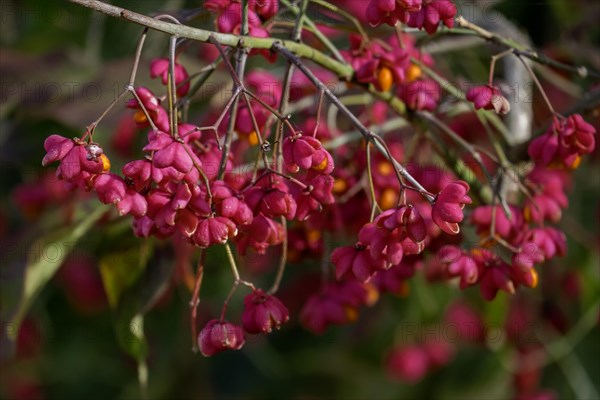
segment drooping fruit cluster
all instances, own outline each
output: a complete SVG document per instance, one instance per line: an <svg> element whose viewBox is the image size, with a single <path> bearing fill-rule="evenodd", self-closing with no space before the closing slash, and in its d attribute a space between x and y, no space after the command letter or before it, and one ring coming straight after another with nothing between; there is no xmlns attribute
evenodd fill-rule
<svg viewBox="0 0 600 400"><path fill-rule="evenodd" d="M289 320L288 309L274 296L287 263L320 260L324 279L317 293L309 293L297 319L312 332L323 333L329 326L356 322L361 307L374 305L382 292L406 296L409 279L420 269L429 281L457 281L462 290L478 285L482 298L492 300L500 290L512 294L521 286L534 287L538 284L537 265L567 252L565 234L547 223L557 223L567 205L568 169L577 168L583 155L593 152L595 129L577 114L566 117L555 114L549 131L532 141L528 150L535 167L517 179L519 188L506 200L492 177L507 179L506 165L494 161L490 172L481 160L495 149L481 132L454 132L450 113L440 106L442 89L433 58L417 46L416 39L406 32L382 40L359 34L350 34L348 48L341 51L335 63L345 62L355 71L349 86L322 67L314 67L314 76L304 77L297 69L286 84L283 75L257 69L240 74L228 65L233 89L225 101L217 95L200 117L179 122L188 112L187 106L194 98L196 77L181 63L169 58L154 59L150 65L150 75L168 88L166 95L135 85L128 103L130 129L124 140L119 129L118 151L129 155L121 171L114 171L102 147L93 140L95 124L80 138L69 139L55 134L46 139L43 166L58 161L57 176L71 187L94 192L103 204L115 204L121 216L131 215L134 235L189 243L200 250L219 245L244 257L279 254L276 282L267 292L240 278L235 262L230 260L234 276L232 294L240 284L253 290L244 299L240 325L224 319L230 296L226 299L220 318L210 320L196 337L200 351L206 356L245 345L246 334L268 334ZM452 27L457 8L449 0L370 0L366 16L373 25L402 23L434 34L441 24ZM242 24L242 3L236 0L207 0L204 7L215 14L218 32L240 34L245 25L249 37L267 38L279 9L278 1L249 1L247 24ZM394 351L387 363L403 379L416 381L427 372L446 363L452 352L425 343ZM352 108L352 127L331 112L322 117L324 91L313 79L343 86L343 90L367 91L375 97ZM509 113L510 103L492 82L470 89L465 96L470 111ZM393 110L401 114L409 128L384 130ZM351 127L370 132L357 140ZM275 62L277 54L263 49L260 53ZM255 56L255 49L239 52L240 58ZM141 147L135 138L139 129L146 135ZM379 136L369 131L366 126L382 127ZM464 238L479 238L474 247ZM285 114L291 101L293 114ZM395 101L407 107L389 106Z"/></svg>
<svg viewBox="0 0 600 400"><path fill-rule="evenodd" d="M282 324L288 321L289 315L287 308L277 298L257 289L245 297L244 302L244 311L242 317L242 326L236 325L226 321L214 319L208 322L199 334L198 339L198 346L202 354L206 356L211 356L223 350L239 350L245 344L245 332L252 334L268 334L274 329L279 329Z"/></svg>

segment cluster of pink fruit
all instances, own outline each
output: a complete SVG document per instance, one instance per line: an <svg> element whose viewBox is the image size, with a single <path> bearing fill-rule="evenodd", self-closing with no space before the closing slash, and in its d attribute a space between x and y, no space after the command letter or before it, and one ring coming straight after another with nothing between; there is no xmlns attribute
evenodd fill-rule
<svg viewBox="0 0 600 400"><path fill-rule="evenodd" d="M538 279L534 266L566 252L565 235L545 222L557 222L567 204L565 172L554 167L574 168L594 147L594 129L577 114L566 118L557 115L549 132L533 141L528 149L536 167L524 177L525 199L506 206L479 204L469 216L476 233L482 236L482 245L473 250L460 247L465 205L473 204L469 184L445 169L405 156L400 138L387 139L387 155L365 156L370 148L347 140L336 147L335 160L326 145L343 135L320 118L320 103L297 110L298 126L275 113L283 98L281 79L265 71L252 71L243 78L245 87L271 88L254 93L252 101L240 102L232 129L226 127L231 108L209 119L209 129L188 123L174 123L173 112L163 107L161 98L145 87L137 87L127 106L134 110L133 120L138 128L149 128L143 155L123 166L121 175L110 172L110 161L89 130L82 138L69 139L55 134L46 139L43 165L59 161L57 176L72 187L95 192L102 203L116 205L120 215L132 214L134 234L141 237L178 238L201 248L234 243L239 254L264 254L271 248L284 244L284 255L295 262L307 257L329 258L324 252L324 231L339 239L348 234L356 238L354 245L336 247L330 255L338 282L325 282L320 292L309 297L300 313L300 321L309 329L320 334L331 324L344 324L356 320L360 307L373 304L381 292L401 293L405 282L424 264L429 280L459 280L462 289L479 284L483 299L492 300L500 289L513 294L518 286L536 287ZM396 94L412 111L436 111L442 90L434 78L426 77L419 65L433 66L433 59L419 50L409 33L383 40L368 40L361 36L350 36L350 48L341 53L355 70L353 83ZM201 352L208 356L226 349L240 349L246 334L267 333L288 320L288 309L270 293L249 285L253 291L245 299L241 326L227 322L223 317L209 321L197 338ZM403 22L433 34L441 22L451 28L457 8L448 0L370 0L366 15L372 24ZM231 0L208 0L205 7L216 14L218 31L240 34L242 16L241 3ZM476 109L488 109L503 115L510 110L507 102L495 86L476 87L466 95ZM269 37L264 23L278 11L278 1L249 1L249 36ZM376 102L355 113L364 124L382 124L390 111L386 102ZM185 97L190 90L190 73L173 59L176 96ZM414 162L408 170L425 189L408 186L399 176L398 167L388 158ZM169 59L155 59L150 66L150 77L159 77L167 86L171 67ZM312 94L310 84L295 74L292 101ZM237 172L249 160L248 153L257 158L253 175ZM509 258L491 251L488 244L499 244L510 251ZM269 161L271 133L278 150ZM232 132L236 134L231 147L221 145ZM274 120L284 127L275 133ZM327 77L327 71L317 70L314 74ZM275 56L269 52L261 53L271 59ZM416 150L432 151L423 145Z"/></svg>
<svg viewBox="0 0 600 400"><path fill-rule="evenodd" d="M394 26L399 22L404 23L411 27L424 29L431 34L436 32L441 22L445 25L450 28L454 25L454 17L457 12L456 6L449 0L371 0L368 5L366 11L366 16L370 24L376 26L383 23Z"/></svg>

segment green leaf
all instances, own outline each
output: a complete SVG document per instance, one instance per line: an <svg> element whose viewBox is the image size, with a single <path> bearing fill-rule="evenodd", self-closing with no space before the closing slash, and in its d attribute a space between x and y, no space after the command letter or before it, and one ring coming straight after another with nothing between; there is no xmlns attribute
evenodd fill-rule
<svg viewBox="0 0 600 400"><path fill-rule="evenodd" d="M157 301L167 288L175 261L170 248L156 249L152 257L145 257L148 261L146 266L138 280L132 285L123 290L120 296L116 310L115 326L119 343L124 350L138 361L144 360L147 355L147 345L143 332L142 317Z"/></svg>
<svg viewBox="0 0 600 400"><path fill-rule="evenodd" d="M127 250L107 254L102 257L99 262L99 267L104 287L110 306L114 308L117 306L121 293L127 288L133 285L141 275L147 263L149 254L151 250L150 241L145 241L140 248L132 248Z"/></svg>
<svg viewBox="0 0 600 400"><path fill-rule="evenodd" d="M87 233L107 210L105 207L98 207L75 225L67 227L51 233L37 240L30 248L25 268L24 286L22 295L16 312L11 322L11 329L7 333L11 341L15 339L21 322L31 305L47 283L51 279L81 238Z"/></svg>

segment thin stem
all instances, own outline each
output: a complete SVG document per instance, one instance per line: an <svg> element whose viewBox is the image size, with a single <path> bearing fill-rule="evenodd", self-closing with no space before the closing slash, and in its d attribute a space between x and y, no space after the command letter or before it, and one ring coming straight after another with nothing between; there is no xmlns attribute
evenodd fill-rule
<svg viewBox="0 0 600 400"><path fill-rule="evenodd" d="M391 160L395 160L394 159L390 149L386 142L382 138L378 136L374 136L374 140L381 145L384 149L386 157ZM400 169L397 167L396 163L392 162L392 165L398 181L400 185L400 187L404 187L404 183Z"/></svg>
<svg viewBox="0 0 600 400"><path fill-rule="evenodd" d="M236 68L234 69L229 60L226 56L223 49L214 36L210 35L209 41L216 46L220 53L233 81L232 93L244 88L242 84L246 61L248 53L246 49L238 47ZM235 126L239 102L239 98L236 96L231 107L230 117L223 147L218 176L221 180L224 175Z"/></svg>
<svg viewBox="0 0 600 400"><path fill-rule="evenodd" d="M290 90L291 82L294 71L294 64L288 60L288 64L286 70L283 80L283 84L281 94L281 98L279 106L279 115L285 115L289 102ZM304 21L304 17L308 3L308 0L302 0L300 7L296 15L296 21L290 38L295 42L299 42L301 38L302 29ZM276 139L275 137L276 148L274 154L274 163L275 161L277 171L282 171L282 158L283 132L282 119L279 119L276 130Z"/></svg>
<svg viewBox="0 0 600 400"><path fill-rule="evenodd" d="M335 73L343 79L350 80L354 72L352 67L346 63L342 63L330 57L308 45L288 40L282 40L274 38L243 37L239 35L220 33L162 21L96 0L69 0L69 1L111 16L128 21L172 35L202 42L209 42L212 38L219 44L232 47L238 47L242 39L246 48L261 49L271 49L274 43L279 42L293 53L299 56L310 60Z"/></svg>
<svg viewBox="0 0 600 400"><path fill-rule="evenodd" d="M205 253L201 248L198 262L198 266L196 276L195 283L192 296L190 303L191 311L190 315L190 319L192 342L192 350L195 354L198 350L197 343L197 328L196 324L197 320L197 309L200 302L200 291L202 283L204 272L204 265Z"/></svg>
<svg viewBox="0 0 600 400"><path fill-rule="evenodd" d="M369 37L366 32L357 18L343 9L335 5L323 0L312 0L310 1L330 10L342 16L352 23L356 28L359 33L367 43L369 41Z"/></svg>
<svg viewBox="0 0 600 400"><path fill-rule="evenodd" d="M405 49L405 46L403 38L404 33L402 32L401 23L397 23L395 31L396 31L396 36L398 40L398 44L400 48Z"/></svg>
<svg viewBox="0 0 600 400"><path fill-rule="evenodd" d="M491 183L491 176L487 168L484 163L480 153L475 149L475 147L468 142L455 132L453 130L431 113L422 111L417 114L417 115L430 122L447 135L455 142L458 144L466 151L470 154L480 167L490 183Z"/></svg>
<svg viewBox="0 0 600 400"><path fill-rule="evenodd" d="M91 141L94 131L97 126L112 109L123 97L128 91L127 89L123 89L119 94L110 104L98 118L88 126L86 130L86 134L84 138L89 135Z"/></svg>
<svg viewBox="0 0 600 400"><path fill-rule="evenodd" d="M177 102L177 88L175 82L175 53L177 40L177 36L173 35L170 39L169 52L169 69L168 84L169 106L169 110L171 125L171 135L175 138L179 138L178 131L178 111L176 106Z"/></svg>
<svg viewBox="0 0 600 400"><path fill-rule="evenodd" d="M382 137L389 133L408 126L408 123L406 119L402 117L390 118L386 123L378 125L370 125L368 128L372 130ZM365 138L358 132L354 131L348 131L342 133L334 139L329 140L323 144L323 147L328 150L335 149L348 143L360 140ZM411 152L407 151L404 159L410 159ZM408 150L410 150L415 145L408 146ZM334 106L332 109L337 110ZM416 134L413 138L417 138Z"/></svg>
<svg viewBox="0 0 600 400"><path fill-rule="evenodd" d="M256 287L250 282L245 281L240 278L239 272L237 268L235 258L230 247L229 243L225 243L224 245L227 257L234 277L234 281L232 287L225 300L223 306L220 318L220 321L223 322L228 305L230 300L240 284L244 285L251 288L252 290L256 290Z"/></svg>
<svg viewBox="0 0 600 400"><path fill-rule="evenodd" d="M253 165L252 172L252 177L251 182L253 182L256 180L259 168L260 168L260 165L261 157L257 156ZM266 165L267 164L263 165L266 166Z"/></svg>
<svg viewBox="0 0 600 400"><path fill-rule="evenodd" d="M167 14L160 14L158 15L153 17L154 19L159 20L169 20L174 23L180 25L182 25L180 21L178 19L171 15Z"/></svg>
<svg viewBox="0 0 600 400"><path fill-rule="evenodd" d="M221 144L219 139L218 129L227 113L230 109L233 103L238 96L241 92L241 88L237 88L232 95L224 107L220 114L215 123L209 126L198 127L198 131L209 130L214 133L217 146L219 150L222 150Z"/></svg>
<svg viewBox="0 0 600 400"><path fill-rule="evenodd" d="M257 137L259 147L262 151L263 145L263 139L261 131L257 121L256 116L252 107L250 100L246 91L242 91L242 97L246 106L248 109L253 129Z"/></svg>
<svg viewBox="0 0 600 400"><path fill-rule="evenodd" d="M202 68L201 70L196 73L191 75L188 79L190 81L198 76L199 78L191 87L188 93L180 102L188 102L191 98L207 81L215 70L220 64L224 59L219 55L216 60ZM224 52L228 58L231 48L225 48ZM185 82L180 83L184 84Z"/></svg>
<svg viewBox="0 0 600 400"><path fill-rule="evenodd" d="M518 54L517 57L521 62L527 70L531 77L535 83L543 98L549 109L553 115L559 115L555 110L550 101L544 89L536 75L529 64Z"/></svg>
<svg viewBox="0 0 600 400"><path fill-rule="evenodd" d="M145 27L141 36L138 43L136 50L134 62L128 83L132 86L135 80L143 47L146 39L147 33L149 28Z"/></svg>
<svg viewBox="0 0 600 400"><path fill-rule="evenodd" d="M224 301L220 317L220 322L224 322L225 318L225 315L228 308L229 303L234 294L237 290L240 284L242 284L250 288L254 291L256 288L252 283L241 280L237 280L233 282L232 287L229 292L225 300Z"/></svg>
<svg viewBox="0 0 600 400"><path fill-rule="evenodd" d="M231 107L228 126L223 147L221 161L219 168L219 179L223 178L228 159L236 123L239 105L239 97L236 97ZM247 57L247 50L239 48L237 54L236 69L233 75L237 78L238 82L233 83L233 90L240 86L240 83L243 79ZM258 135L261 132L257 132ZM228 63L227 59L226 63Z"/></svg>
<svg viewBox="0 0 600 400"><path fill-rule="evenodd" d="M190 146L181 139L181 143L184 149L192 161L193 165L198 171L204 183L207 190L207 195L209 204L211 204L213 198L209 180L207 176L201 167L196 161L192 151L189 147Z"/></svg>
<svg viewBox="0 0 600 400"><path fill-rule="evenodd" d="M242 13L241 28L241 32L240 32L242 36L247 36L249 32L249 23L248 19L249 11L249 0L242 0Z"/></svg>
<svg viewBox="0 0 600 400"><path fill-rule="evenodd" d="M281 222L284 232L286 232L283 236L282 245L282 254L279 262L275 279L271 287L267 292L272 295L276 293L279 288L284 274L287 261L288 237L287 238L287 222L285 217L281 217Z"/></svg>
<svg viewBox="0 0 600 400"><path fill-rule="evenodd" d="M420 67L424 73L439 84L441 88L451 96L459 100L467 102L465 93L453 84L441 76L417 59L411 56L411 62ZM494 112L487 110L478 110L505 138L509 138L511 134L506 126L500 118Z"/></svg>
<svg viewBox="0 0 600 400"><path fill-rule="evenodd" d="M520 253L521 249L513 246L501 237L497 235L496 230L497 218L496 214L497 206L497 201L500 199L499 196L494 195L491 207L492 207L491 222L488 236L480 241L480 245L484 247L489 244L494 244L496 243L501 245L514 253Z"/></svg>
<svg viewBox="0 0 600 400"><path fill-rule="evenodd" d="M236 291L239 286L240 282L239 280L235 280L233 283L232 287L229 292L225 300L224 301L220 317L220 323L224 322L225 318L225 315L228 308L229 303L233 295Z"/></svg>
<svg viewBox="0 0 600 400"><path fill-rule="evenodd" d="M501 46L512 49L516 55L526 57L538 63L547 65L577 74L581 78L591 77L600 78L600 72L591 70L584 66L576 66L563 63L552 59L543 54L528 48L512 39L506 38L498 34L490 32L467 20L461 16L456 17L457 26L470 30L478 36L489 41Z"/></svg>
<svg viewBox="0 0 600 400"><path fill-rule="evenodd" d="M296 134L295 129L289 120L290 115L283 115L271 106L266 103L255 94L247 90L245 90L246 93L260 104L278 119L283 122L294 135Z"/></svg>
<svg viewBox="0 0 600 400"><path fill-rule="evenodd" d="M398 161L393 158L382 142L381 138L365 127L355 115L312 73L301 60L288 49L278 42L273 45L273 49L295 64L296 67L320 90L327 96L334 105L349 119L352 124L365 138L368 142L372 142L384 156L390 160L399 174L413 186L421 191L423 195L429 202L433 202L434 198L427 194L426 190Z"/></svg>
<svg viewBox="0 0 600 400"><path fill-rule="evenodd" d="M364 185L359 182L356 183L356 184L352 186L341 196L339 198L336 202L336 204L342 204L346 203L349 199L353 197L359 193L364 189Z"/></svg>
<svg viewBox="0 0 600 400"><path fill-rule="evenodd" d="M500 59L508 55L513 53L513 49L508 49L498 54L491 56L491 60L488 83L489 86L492 86L496 62Z"/></svg>
<svg viewBox="0 0 600 400"><path fill-rule="evenodd" d="M374 219L376 210L379 209L381 212L381 208L378 203L376 198L372 173L371 157L371 153L370 149L371 145L369 142L365 142L366 147L367 169L367 176L369 187L369 191L372 205L371 210L370 221L372 222Z"/></svg>
<svg viewBox="0 0 600 400"><path fill-rule="evenodd" d="M69 0L69 1L108 15L113 17L122 19L169 34L197 41L207 42L212 34L220 44L233 47L238 46L240 39L239 35L220 33L162 21L96 0ZM573 66L556 61L544 55L527 48L511 40L485 30L459 16L456 20L458 26L466 29L476 35L505 47L511 47L515 49L515 53L531 59L542 64L548 65L575 73L584 78L589 77L600 78L600 73L582 66ZM257 49L270 49L275 42L279 42L297 56L309 59L347 80L351 79L354 72L351 66L340 62L307 45L290 41L282 41L276 38L259 38L249 37L244 39L247 47ZM351 20L356 21L352 16L337 7L322 0L313 0L313 2L343 15ZM457 29L447 31L451 33L465 34L465 32ZM356 24L357 30L363 30L360 24Z"/></svg>
<svg viewBox="0 0 600 400"><path fill-rule="evenodd" d="M490 236L493 238L497 237L496 236L496 222L497 218L496 217L497 201L497 197L495 196L494 196L492 202L492 217L490 227Z"/></svg>
<svg viewBox="0 0 600 400"><path fill-rule="evenodd" d="M123 97L129 90L129 88L133 86L136 76L142 51L144 45L148 30L148 28L145 28L142 33L137 45L135 54L134 61L130 75L129 81L125 87L119 94L109 105L99 117L87 127L86 136L85 134L84 139L89 133L90 141L97 126L112 109Z"/></svg>
<svg viewBox="0 0 600 400"><path fill-rule="evenodd" d="M510 162L504 151L500 142L495 138L492 130L490 126L487 119L478 111L474 112L482 124L491 143L500 161L501 165L506 167L510 166Z"/></svg>
<svg viewBox="0 0 600 400"><path fill-rule="evenodd" d="M302 182L295 178L291 176L271 168L266 167L266 170L271 173L284 178L294 183L300 187L305 190L308 189L308 186Z"/></svg>
<svg viewBox="0 0 600 400"><path fill-rule="evenodd" d="M306 24L311 32L325 45L335 59L342 63L347 63L347 62L337 48L321 31L318 27L308 16L304 15L304 24ZM282 4L290 10L296 15L299 15L301 12L305 14L305 10L303 11L297 6L291 3L287 0L279 0L281 4Z"/></svg>
<svg viewBox="0 0 600 400"><path fill-rule="evenodd" d="M312 135L315 138L320 125L322 107L323 105L324 95L323 91L319 91L319 99L317 109L317 113L315 125Z"/></svg>
<svg viewBox="0 0 600 400"><path fill-rule="evenodd" d="M226 253L232 272L235 281L239 281L240 277L239 272L236 265L235 259L232 252L230 245L227 243L225 243L224 246Z"/></svg>
<svg viewBox="0 0 600 400"><path fill-rule="evenodd" d="M262 158L265 165L269 164L268 163L268 159L266 153L268 149L263 139L262 134L258 125L256 117L249 99L248 95L248 91L243 87L241 93L247 108L248 108L249 113L255 134L257 137L260 150L259 154Z"/></svg>
<svg viewBox="0 0 600 400"><path fill-rule="evenodd" d="M138 103L140 107L152 129L152 130L156 131L158 130L154 122L145 106L132 85L128 85L128 86L127 90L131 93Z"/></svg>

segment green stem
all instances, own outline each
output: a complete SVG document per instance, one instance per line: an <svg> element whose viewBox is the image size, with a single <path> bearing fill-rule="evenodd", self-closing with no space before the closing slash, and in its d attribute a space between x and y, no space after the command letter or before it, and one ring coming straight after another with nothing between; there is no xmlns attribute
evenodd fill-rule
<svg viewBox="0 0 600 400"><path fill-rule="evenodd" d="M371 199L372 207L371 206L370 223L374 220L376 210L379 209L381 212L381 208L377 202L372 174L371 155L370 147L371 145L367 140L365 143L366 147L367 167L367 176L369 187L369 191Z"/></svg>
<svg viewBox="0 0 600 400"><path fill-rule="evenodd" d="M310 1L330 10L342 16L352 23L356 28L359 33L368 43L369 37L366 32L363 28L361 23L354 16L343 9L339 7L324 0L312 0Z"/></svg>
<svg viewBox="0 0 600 400"><path fill-rule="evenodd" d="M309 28L308 30L315 35L315 37L321 41L327 48L331 53L335 59L342 63L346 64L346 61L337 48L321 31L312 20L305 15L305 7L303 6L304 10L286 0L281 0L279 1L297 16L301 13L304 15L303 19L304 24Z"/></svg>
<svg viewBox="0 0 600 400"><path fill-rule="evenodd" d="M335 73L341 78L351 81L354 71L350 65L342 63L307 45L289 40L283 40L276 38L267 38L245 37L233 34L220 33L159 20L96 0L69 0L69 1L108 15L138 24L164 33L202 42L208 42L211 36L221 45L232 47L239 47L242 41L245 47L256 49L271 49L275 43L279 43L298 57L308 59Z"/></svg>

